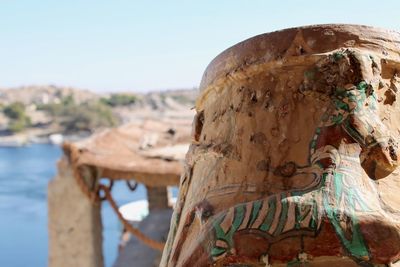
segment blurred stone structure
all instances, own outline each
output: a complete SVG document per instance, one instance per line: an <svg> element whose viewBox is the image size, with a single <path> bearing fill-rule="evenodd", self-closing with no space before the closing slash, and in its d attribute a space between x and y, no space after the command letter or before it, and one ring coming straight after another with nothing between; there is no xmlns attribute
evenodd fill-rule
<svg viewBox="0 0 400 267"><path fill-rule="evenodd" d="M58 175L50 182L48 190L49 222L49 267L79 266L92 267L104 267L102 247L101 201L92 202L78 185L77 180L81 176L91 193L95 193L103 178L108 178L115 182L122 181L128 181L140 183L146 186L149 205L149 215L139 225L139 229L145 236L160 242L165 242L169 227L170 217L172 212L170 196L167 187L178 185L183 166L182 162L186 153L190 139L190 128L191 120L144 119L117 128L102 131L85 140L73 143L64 144L64 155L58 165ZM147 247L133 236L127 246L123 248L114 266L131 266L150 267L157 266L161 256L161 252Z"/></svg>

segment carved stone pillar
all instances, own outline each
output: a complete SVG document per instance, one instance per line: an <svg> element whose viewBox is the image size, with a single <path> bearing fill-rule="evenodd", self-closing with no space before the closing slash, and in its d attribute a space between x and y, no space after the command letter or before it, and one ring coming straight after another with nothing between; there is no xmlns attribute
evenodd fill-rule
<svg viewBox="0 0 400 267"><path fill-rule="evenodd" d="M400 105L398 101L400 85L400 33L370 27L350 25L322 25L289 29L257 36L233 46L216 57L206 69L200 87L201 93L196 105L197 114L193 128L193 141L186 160L186 174L181 178L180 192L161 266L315 266L370 266L395 262L400 258L400 177L396 168L398 164L398 143L400 131Z"/></svg>

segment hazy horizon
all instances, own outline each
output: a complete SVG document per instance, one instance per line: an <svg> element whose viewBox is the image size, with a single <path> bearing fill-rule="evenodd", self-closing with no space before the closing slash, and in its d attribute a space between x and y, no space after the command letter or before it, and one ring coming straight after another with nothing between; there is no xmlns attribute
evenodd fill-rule
<svg viewBox="0 0 400 267"><path fill-rule="evenodd" d="M108 90L106 89L102 90L98 90L90 88L87 88L69 85L58 84L54 84L48 83L50 84L23 84L15 86L1 86L0 84L0 90L9 90L20 89L26 87L49 87L53 86L59 88L71 88L79 90L85 90L98 94L102 94L125 93L129 93L136 94L134 93L142 94L156 92L176 91L187 90L197 90L199 86L196 86L184 88L185 87L177 88L161 88L147 89L137 90L123 89L119 90L118 88L116 89Z"/></svg>
<svg viewBox="0 0 400 267"><path fill-rule="evenodd" d="M18 1L4 1L0 6L0 29L2 40L0 44L0 88L52 84L89 90L96 92L111 92L116 91L145 92L198 87L204 70L210 61L222 51L239 42L259 34L291 27L314 24L339 23L361 24L391 29L400 30L400 18L397 13L400 8L400 1L313 1L269 2L257 0L250 3L243 1L218 1L184 2L176 1L160 2L156 4L124 0L118 1L74 1L56 2L48 0L38 1L20 0Z"/></svg>

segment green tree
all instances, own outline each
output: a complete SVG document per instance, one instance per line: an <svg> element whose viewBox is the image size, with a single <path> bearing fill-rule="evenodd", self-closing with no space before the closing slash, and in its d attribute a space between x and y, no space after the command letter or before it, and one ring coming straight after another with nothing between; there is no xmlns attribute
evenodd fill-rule
<svg viewBox="0 0 400 267"><path fill-rule="evenodd" d="M61 124L66 132L93 131L94 129L104 127L111 127L116 126L118 121L110 108L106 105L98 101L94 101L78 105L69 106L63 109L62 115L62 119Z"/></svg>
<svg viewBox="0 0 400 267"><path fill-rule="evenodd" d="M102 102L107 105L112 107L121 106L127 106L136 103L137 99L138 98L134 95L128 94L112 94L110 97L106 98L101 98L101 102Z"/></svg>
<svg viewBox="0 0 400 267"><path fill-rule="evenodd" d="M46 104L48 105L42 105L37 109L43 110L53 117L55 123L58 123L63 129L64 133L73 133L83 131L88 131L90 132L97 128L106 127L112 127L118 125L118 119L113 113L109 105L108 105L101 100L94 100L83 103L77 104L72 96L68 96L61 99L60 103Z"/></svg>
<svg viewBox="0 0 400 267"><path fill-rule="evenodd" d="M29 117L27 117L23 118L14 120L11 120L8 125L8 129L12 132L15 133L20 132L24 130L29 126L30 126L31 122Z"/></svg>
<svg viewBox="0 0 400 267"><path fill-rule="evenodd" d="M8 118L13 119L18 119L25 116L25 108L23 104L19 102L15 102L7 106L3 109L3 112Z"/></svg>
<svg viewBox="0 0 400 267"><path fill-rule="evenodd" d="M68 110L72 109L76 106L74 98L72 95L68 95L70 96L63 97L60 102L61 103L42 104L37 106L37 109L45 111L49 114L54 117L59 117L64 115L64 114L68 115Z"/></svg>
<svg viewBox="0 0 400 267"><path fill-rule="evenodd" d="M28 127L30 126L31 122L30 117L26 115L25 110L25 108L23 104L18 102L14 102L9 105L5 107L4 106L3 112L10 120L8 126L9 130L15 133L20 132L24 130Z"/></svg>

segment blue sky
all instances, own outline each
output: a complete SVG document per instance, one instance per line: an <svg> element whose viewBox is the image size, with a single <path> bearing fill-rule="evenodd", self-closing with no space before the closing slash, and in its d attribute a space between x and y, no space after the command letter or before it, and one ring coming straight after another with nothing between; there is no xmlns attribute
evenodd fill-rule
<svg viewBox="0 0 400 267"><path fill-rule="evenodd" d="M228 1L179 1L89 0L44 1L40 0L0 0L0 87L10 87L34 84L52 84L78 87L99 91L142 91L194 87L198 85L205 67L219 53L238 42L258 34L289 27L312 24L331 23L343 23L364 24L400 30L400 1L358 1L354 0L318 1L261 1L257 0L239 1L232 0Z"/></svg>

